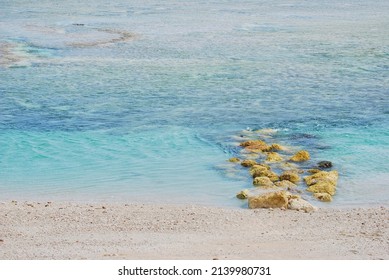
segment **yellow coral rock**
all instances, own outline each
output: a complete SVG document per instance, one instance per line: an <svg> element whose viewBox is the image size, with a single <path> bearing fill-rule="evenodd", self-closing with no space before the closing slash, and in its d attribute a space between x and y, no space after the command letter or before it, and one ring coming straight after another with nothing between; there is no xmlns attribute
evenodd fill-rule
<svg viewBox="0 0 389 280"><path fill-rule="evenodd" d="M336 186L329 182L321 181L311 185L307 188L307 191L315 193L326 193L332 195L334 195L336 191Z"/></svg>
<svg viewBox="0 0 389 280"><path fill-rule="evenodd" d="M281 156L278 153L274 152L270 152L266 154L268 155L267 156L266 161L272 162L276 162L281 161L283 160Z"/></svg>
<svg viewBox="0 0 389 280"><path fill-rule="evenodd" d="M289 159L292 161L297 162L306 161L310 159L310 155L308 151L302 150L300 151L299 151L291 158Z"/></svg>
<svg viewBox="0 0 389 280"><path fill-rule="evenodd" d="M310 169L306 171L309 172L307 173L314 174L322 171L318 169Z"/></svg>
<svg viewBox="0 0 389 280"><path fill-rule="evenodd" d="M253 160L243 160L241 163L242 166L247 167L251 167L257 164L257 162Z"/></svg>
<svg viewBox="0 0 389 280"><path fill-rule="evenodd" d="M253 178L257 177L261 177L263 176L267 177L273 182L278 181L279 179L278 175L275 173L269 170L265 169L255 169L252 173Z"/></svg>
<svg viewBox="0 0 389 280"><path fill-rule="evenodd" d="M285 147L282 146L282 145L275 143L271 145L271 149L274 151L281 151L286 150Z"/></svg>
<svg viewBox="0 0 389 280"><path fill-rule="evenodd" d="M274 182L279 181L279 177L276 173L269 170L266 172L265 172L264 176L268 177L272 182Z"/></svg>
<svg viewBox="0 0 389 280"><path fill-rule="evenodd" d="M234 163L240 162L240 159L236 157L232 157L234 158L231 158L227 161Z"/></svg>
<svg viewBox="0 0 389 280"><path fill-rule="evenodd" d="M287 180L291 182L296 184L297 183L300 181L300 178L297 172L291 171L285 171L284 173L280 175L279 179L282 180Z"/></svg>
<svg viewBox="0 0 389 280"><path fill-rule="evenodd" d="M274 185L272 181L267 177L263 176L259 177L255 177L253 181L253 183L255 186L271 188L272 187L274 187Z"/></svg>
<svg viewBox="0 0 389 280"><path fill-rule="evenodd" d="M288 180L281 180L283 181L279 181L274 183L276 186L288 189L293 189L297 187L298 186Z"/></svg>
<svg viewBox="0 0 389 280"><path fill-rule="evenodd" d="M243 142L239 145L250 151L257 152L262 152L269 149L269 145L267 145L264 141L260 140L250 140Z"/></svg>
<svg viewBox="0 0 389 280"><path fill-rule="evenodd" d="M260 164L255 164L257 165L252 166L249 171L252 176L255 177L260 176L259 174L260 174L265 171L269 169L264 166ZM253 176L256 174L257 174L259 175Z"/></svg>
<svg viewBox="0 0 389 280"><path fill-rule="evenodd" d="M236 196L237 198L242 199L247 199L249 195L249 191L246 189L244 190L243 190L237 193Z"/></svg>
<svg viewBox="0 0 389 280"><path fill-rule="evenodd" d="M332 196L330 194L326 193L314 193L314 197L321 201L327 202L331 202L332 200Z"/></svg>
<svg viewBox="0 0 389 280"><path fill-rule="evenodd" d="M328 171L330 172L325 171L321 171L309 176L305 177L304 179L307 185L309 186L315 184L319 182L327 182L332 184L335 185L337 184L338 176L338 172L334 170L335 171Z"/></svg>
<svg viewBox="0 0 389 280"><path fill-rule="evenodd" d="M257 177L261 176L261 174L267 171L268 171L270 170L265 167L261 165L255 165L250 168L249 172L253 177Z"/></svg>
<svg viewBox="0 0 389 280"><path fill-rule="evenodd" d="M263 194L256 196L252 196L248 198L248 206L250 209L259 208L287 208L288 204L288 197L287 192L283 191L280 191L276 192L272 192Z"/></svg>

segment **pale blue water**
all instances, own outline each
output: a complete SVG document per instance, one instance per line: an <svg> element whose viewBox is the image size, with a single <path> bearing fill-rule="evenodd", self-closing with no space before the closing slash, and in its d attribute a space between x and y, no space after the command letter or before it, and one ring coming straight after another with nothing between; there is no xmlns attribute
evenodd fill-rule
<svg viewBox="0 0 389 280"><path fill-rule="evenodd" d="M244 203L234 198L235 192L251 186L251 179L241 173L227 174L222 166L229 157L236 155L237 150L231 143L231 137L247 127L279 129L274 141L307 149L312 153L312 165L319 160L331 160L341 175L337 194L332 206L378 204L389 205L389 1L383 1L239 1L140 1L108 0L86 1L0 1L0 159L0 200L15 199L62 199L177 202L241 207ZM133 34L133 39L124 38L126 34Z"/></svg>

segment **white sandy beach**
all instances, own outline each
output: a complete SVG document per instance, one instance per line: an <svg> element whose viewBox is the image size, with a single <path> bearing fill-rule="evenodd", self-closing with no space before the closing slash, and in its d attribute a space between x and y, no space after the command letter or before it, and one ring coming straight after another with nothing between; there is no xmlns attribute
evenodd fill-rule
<svg viewBox="0 0 389 280"><path fill-rule="evenodd" d="M313 213L305 213L296 211L275 209L230 209L196 206L132 204L90 204L57 202L43 203L18 201L0 203L0 259L389 259L389 208L321 209Z"/></svg>

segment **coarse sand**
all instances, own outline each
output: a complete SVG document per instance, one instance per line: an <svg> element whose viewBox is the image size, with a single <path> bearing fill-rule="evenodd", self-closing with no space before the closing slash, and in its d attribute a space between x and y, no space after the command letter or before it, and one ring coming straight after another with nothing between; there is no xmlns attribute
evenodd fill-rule
<svg viewBox="0 0 389 280"><path fill-rule="evenodd" d="M198 206L142 204L47 202L18 202L0 202L0 259L184 259L328 259L389 259L389 209L385 207L342 209L321 209L313 213L276 209L236 209Z"/></svg>

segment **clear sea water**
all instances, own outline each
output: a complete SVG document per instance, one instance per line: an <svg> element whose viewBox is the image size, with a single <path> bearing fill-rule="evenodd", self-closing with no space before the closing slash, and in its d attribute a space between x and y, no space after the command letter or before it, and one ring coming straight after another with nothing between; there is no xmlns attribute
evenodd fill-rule
<svg viewBox="0 0 389 280"><path fill-rule="evenodd" d="M245 129L273 128L278 130L272 141L310 150L313 164L320 160L331 160L340 174L338 192L330 206L355 205L389 205L389 1L379 0L240 1L225 0L205 1L172 1L78 0L62 1L0 0L0 188L0 200L27 199L101 200L136 202L189 203L230 207L244 207L244 203L234 197L239 190L252 187L250 178L225 161L239 152L232 142ZM321 206L329 204L313 202Z"/></svg>

